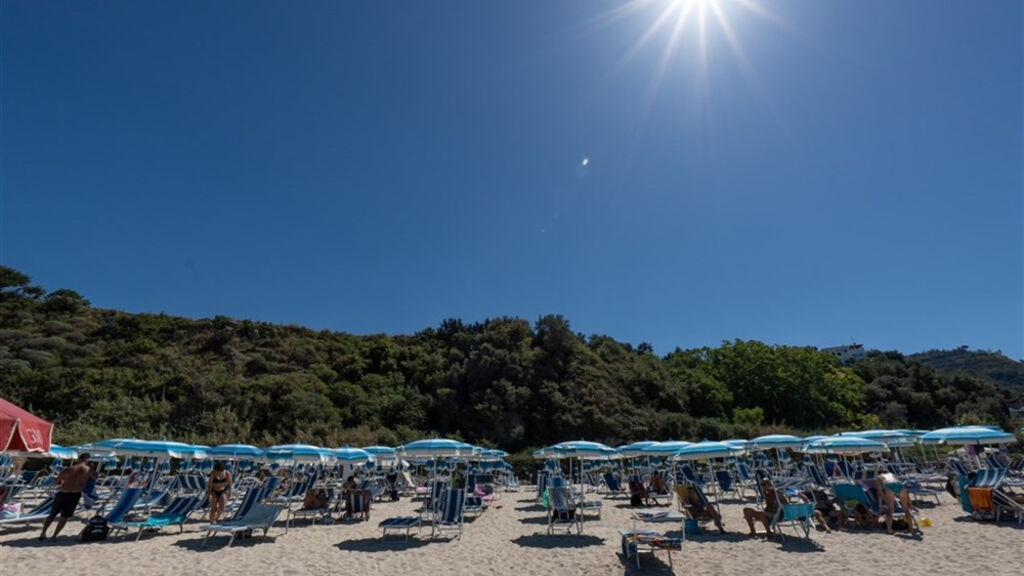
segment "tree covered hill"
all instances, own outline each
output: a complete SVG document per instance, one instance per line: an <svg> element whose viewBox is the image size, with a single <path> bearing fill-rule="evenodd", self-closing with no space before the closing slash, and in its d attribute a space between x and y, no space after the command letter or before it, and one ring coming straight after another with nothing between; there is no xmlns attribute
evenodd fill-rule
<svg viewBox="0 0 1024 576"><path fill-rule="evenodd" d="M95 308L73 290L44 291L19 271L0 266L0 395L56 422L56 442L76 443L114 436L163 437L203 443L244 442L259 444L299 441L325 445L397 443L437 433L514 451L579 437L614 443L638 439L751 437L771 431L790 430L822 431L879 426L932 428L958 421L985 421L1009 425L1004 404L1010 393L982 377L963 373L948 375L897 353L875 353L852 367L839 366L831 355L806 347L771 346L755 341L728 341L718 347L676 351L659 358L647 344L634 347L606 336L574 334L567 319L553 314L534 321L503 317L470 324L453 319L411 335L362 336L225 318L194 320L160 314L135 314Z"/></svg>
<svg viewBox="0 0 1024 576"><path fill-rule="evenodd" d="M931 366L939 371L948 373L961 372L984 375L999 385L1024 393L1024 361L1014 360L1000 353L982 350L970 350L965 346L952 350L934 350L912 355L911 359Z"/></svg>

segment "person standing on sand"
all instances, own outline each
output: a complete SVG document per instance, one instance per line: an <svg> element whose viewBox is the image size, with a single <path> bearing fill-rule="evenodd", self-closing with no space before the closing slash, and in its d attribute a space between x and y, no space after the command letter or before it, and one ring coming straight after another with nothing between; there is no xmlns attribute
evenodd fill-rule
<svg viewBox="0 0 1024 576"><path fill-rule="evenodd" d="M86 483L94 474L89 465L90 454L82 452L75 464L61 471L55 482L59 487L54 499L50 515L45 519L39 539L45 541L47 529L59 513L60 518L53 534L54 540L65 525L67 521L74 513L82 496L82 492Z"/></svg>

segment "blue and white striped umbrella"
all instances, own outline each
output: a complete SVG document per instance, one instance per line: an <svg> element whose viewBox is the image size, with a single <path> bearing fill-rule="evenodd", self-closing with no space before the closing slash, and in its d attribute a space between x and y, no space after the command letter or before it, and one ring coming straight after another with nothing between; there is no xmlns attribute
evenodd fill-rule
<svg viewBox="0 0 1024 576"><path fill-rule="evenodd" d="M263 458L275 462L328 462L335 459L334 452L328 449L306 444L288 444L284 445L278 445L269 447L265 452Z"/></svg>
<svg viewBox="0 0 1024 576"><path fill-rule="evenodd" d="M396 452L395 448L390 447L386 446L378 446L369 446L361 448L372 455L376 456L393 456Z"/></svg>
<svg viewBox="0 0 1024 576"><path fill-rule="evenodd" d="M589 441L580 440L559 443L543 449L554 458L608 459L612 459L621 458L621 454L614 449L601 443Z"/></svg>
<svg viewBox="0 0 1024 576"><path fill-rule="evenodd" d="M338 460L346 462L355 463L361 462L365 463L375 461L375 456L366 450L349 446L344 446L332 450Z"/></svg>
<svg viewBox="0 0 1024 576"><path fill-rule="evenodd" d="M744 448L748 447L749 441L745 439L741 439L737 438L738 439L731 439L723 440L723 442Z"/></svg>
<svg viewBox="0 0 1024 576"><path fill-rule="evenodd" d="M195 459L205 458L207 454L203 450L185 443L162 440L154 441L134 439L110 439L93 444L92 447L102 450L107 450L118 456L129 457Z"/></svg>
<svg viewBox="0 0 1024 576"><path fill-rule="evenodd" d="M678 450L672 458L677 461L692 460L697 460L707 458L725 458L739 455L745 452L745 448L726 442L722 442L705 441L699 443L691 444Z"/></svg>
<svg viewBox="0 0 1024 576"><path fill-rule="evenodd" d="M822 435L812 435L803 438L804 445L806 445L825 438L828 438L828 436Z"/></svg>
<svg viewBox="0 0 1024 576"><path fill-rule="evenodd" d="M929 432L919 437L919 441L923 444L930 445L940 444L959 445L992 444L1004 444L1017 442L1014 434L1006 432L996 427L982 426L959 426L939 429Z"/></svg>
<svg viewBox="0 0 1024 576"><path fill-rule="evenodd" d="M261 458L264 454L264 450L253 445L241 444L223 444L211 448L208 452L211 457L217 460L248 458Z"/></svg>
<svg viewBox="0 0 1024 576"><path fill-rule="evenodd" d="M61 459L76 459L78 456L78 452L73 448L66 447L56 444L51 444L49 455L54 458Z"/></svg>
<svg viewBox="0 0 1024 576"><path fill-rule="evenodd" d="M652 441L639 441L626 445L620 446L616 448L623 457L630 458L641 455L640 450L658 442Z"/></svg>
<svg viewBox="0 0 1024 576"><path fill-rule="evenodd" d="M399 456L411 458L436 458L464 456L472 456L475 448L469 444L455 440L435 438L415 441L405 445L397 447L396 452Z"/></svg>
<svg viewBox="0 0 1024 576"><path fill-rule="evenodd" d="M804 440L802 438L790 435L776 434L761 436L751 440L748 445L748 449L757 450L782 449L793 449L800 448L803 444Z"/></svg>
<svg viewBox="0 0 1024 576"><path fill-rule="evenodd" d="M851 435L836 435L812 442L802 447L801 451L810 454L830 454L849 455L876 452L888 452L889 448L883 443L878 441Z"/></svg>
<svg viewBox="0 0 1024 576"><path fill-rule="evenodd" d="M639 454L643 456L672 456L682 449L693 445L693 443L684 441L665 441L663 442L656 442L649 445L638 450Z"/></svg>
<svg viewBox="0 0 1024 576"><path fill-rule="evenodd" d="M916 437L907 431L901 430L889 430L879 429L877 430L869 430L857 432L843 432L839 435L848 436L856 436L882 442L891 448L908 447L916 444Z"/></svg>

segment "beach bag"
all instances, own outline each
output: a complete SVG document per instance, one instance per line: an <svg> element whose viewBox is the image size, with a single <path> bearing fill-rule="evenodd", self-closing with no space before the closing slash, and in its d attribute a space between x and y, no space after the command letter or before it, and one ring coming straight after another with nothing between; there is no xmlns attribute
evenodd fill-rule
<svg viewBox="0 0 1024 576"><path fill-rule="evenodd" d="M80 535L80 542L86 542L105 541L111 529L104 517L97 515L89 520Z"/></svg>

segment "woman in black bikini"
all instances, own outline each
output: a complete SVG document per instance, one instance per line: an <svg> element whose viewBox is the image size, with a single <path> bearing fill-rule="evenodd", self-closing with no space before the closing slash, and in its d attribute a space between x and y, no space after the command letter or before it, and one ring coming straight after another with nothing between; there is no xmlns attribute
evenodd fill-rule
<svg viewBox="0 0 1024 576"><path fill-rule="evenodd" d="M232 481L231 473L225 470L223 462L217 461L208 479L208 493L210 504L210 522L215 523L220 519L224 512L227 502L231 495Z"/></svg>

